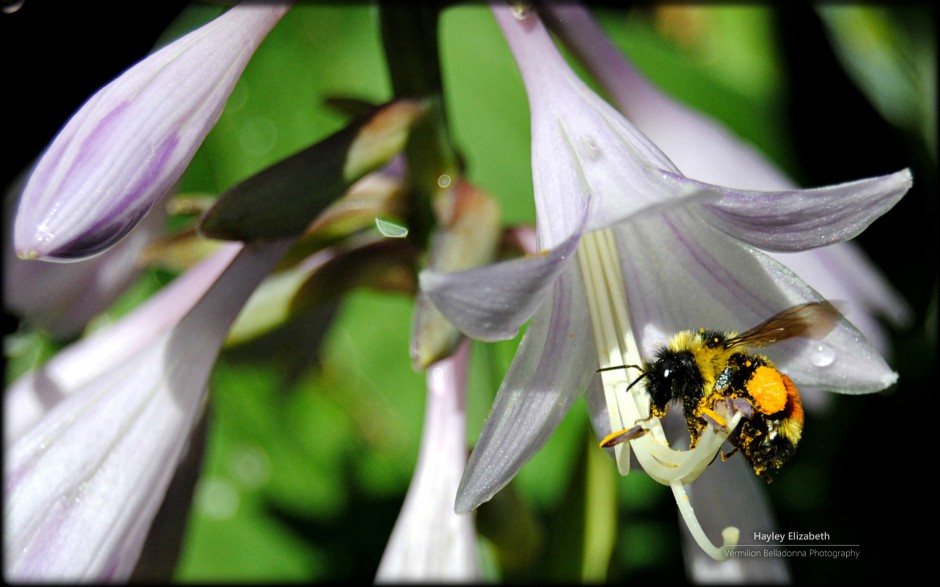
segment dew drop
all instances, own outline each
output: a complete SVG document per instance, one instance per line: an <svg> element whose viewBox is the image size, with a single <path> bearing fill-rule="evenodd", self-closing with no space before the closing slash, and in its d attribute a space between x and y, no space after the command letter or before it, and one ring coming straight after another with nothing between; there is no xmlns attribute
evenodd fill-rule
<svg viewBox="0 0 940 587"><path fill-rule="evenodd" d="M583 143L584 149L584 153L588 160L592 161L596 161L602 158L602 152L601 150L593 139L585 139Z"/></svg>
<svg viewBox="0 0 940 587"><path fill-rule="evenodd" d="M375 222L377 228L382 235L388 238L403 238L407 236L409 231L407 227L403 226L391 221L386 220L376 217Z"/></svg>
<svg viewBox="0 0 940 587"><path fill-rule="evenodd" d="M531 7L528 3L524 2L517 2L511 4L511 13L513 17L517 20L522 21L528 19L531 13Z"/></svg>
<svg viewBox="0 0 940 587"><path fill-rule="evenodd" d="M829 346L822 344L817 344L813 352L811 360L814 365L818 367L826 367L832 364L836 357L835 351Z"/></svg>

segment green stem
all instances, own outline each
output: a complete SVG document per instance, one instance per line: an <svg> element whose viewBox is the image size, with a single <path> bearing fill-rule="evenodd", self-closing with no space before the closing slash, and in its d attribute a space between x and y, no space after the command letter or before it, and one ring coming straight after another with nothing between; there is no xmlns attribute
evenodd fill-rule
<svg viewBox="0 0 940 587"><path fill-rule="evenodd" d="M386 0L379 3L382 38L395 98L408 97L425 99L431 102L430 112L412 129L405 152L412 191L412 200L408 220L410 235L420 247L426 245L434 225L433 206L435 199L448 193L448 186L453 184L458 172L457 157L448 133L444 105L437 30L441 5L433 0L414 4ZM441 181L445 175L450 181Z"/></svg>

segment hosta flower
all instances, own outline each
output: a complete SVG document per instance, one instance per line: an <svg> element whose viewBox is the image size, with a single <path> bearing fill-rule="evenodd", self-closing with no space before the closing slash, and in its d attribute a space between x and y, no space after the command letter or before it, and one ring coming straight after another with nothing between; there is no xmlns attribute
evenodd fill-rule
<svg viewBox="0 0 940 587"><path fill-rule="evenodd" d="M185 273L120 320L87 336L60 351L37 371L26 373L11 384L4 393L4 442L6 447L28 430L47 412L63 400L102 374L124 363L174 326L188 312L228 265L239 247L232 245ZM50 267L62 267L57 264Z"/></svg>
<svg viewBox="0 0 940 587"><path fill-rule="evenodd" d="M7 580L125 580L134 568L153 518L186 447L188 438L204 407L209 374L232 321L258 282L273 268L290 243L281 241L262 245L227 246L129 316L56 357L38 373L28 375L5 395L5 423L8 428L4 452L4 568Z"/></svg>
<svg viewBox="0 0 940 587"><path fill-rule="evenodd" d="M656 144L685 175L701 181L742 189L757 190L792 190L796 185L761 154L739 139L719 123L681 105L650 84L609 40L587 11L577 3L548 3L543 6L547 25L555 31L610 97L613 104L641 131ZM873 314L881 314L900 326L907 321L909 312L906 304L853 242L841 242L828 246L804 251L769 254L784 264L826 298L844 302L843 312L881 352L886 351L885 332Z"/></svg>
<svg viewBox="0 0 940 587"><path fill-rule="evenodd" d="M3 277L3 300L5 309L25 320L29 325L45 329L57 338L68 339L79 334L90 319L109 306L140 273L138 256L145 246L162 233L166 217L165 209L157 205L141 222L135 230L119 243L100 255L74 263L38 263L17 258L9 233L5 233ZM10 205L7 219L12 222L14 206Z"/></svg>
<svg viewBox="0 0 940 587"><path fill-rule="evenodd" d="M612 44L584 7L573 3L550 3L543 6L546 21L610 97L614 105L663 150L683 173L697 179L744 189L792 189L795 185L780 170L718 123L679 104L651 85ZM826 298L842 301L844 313L882 353L887 349L886 336L874 314L879 313L898 323L905 322L908 310L905 303L852 242L842 242L822 248L792 253L770 253ZM725 526L734 523L746 537L762 529L775 527L772 513L757 480L743 459L734 459L725 465L709 469L689 488L689 497L709 535L715 535ZM688 571L694 579L705 582L779 582L788 579L783 559L737 557L718 565L694 544L684 544ZM822 393L803 393L804 404L812 407L828 397ZM729 494L748 497L729 499Z"/></svg>
<svg viewBox="0 0 940 587"><path fill-rule="evenodd" d="M101 252L127 234L178 179L219 117L228 97L255 49L288 8L287 4L247 3L237 6L211 22L151 54L92 96L61 130L38 163L26 185L15 222L14 241L17 254L23 258L81 258Z"/></svg>
<svg viewBox="0 0 940 587"><path fill-rule="evenodd" d="M417 465L404 504L381 561L376 578L377 582L419 581L435 580L472 582L480 577L476 547L476 537L472 517L454 514L453 504L462 471L466 462L464 401L468 344L464 343L454 355L431 366L427 374L428 392L425 420Z"/></svg>
<svg viewBox="0 0 940 587"><path fill-rule="evenodd" d="M526 319L532 318L463 477L456 501L457 512L467 512L494 496L544 443L581 392L586 389L596 427L602 432L629 427L648 416L648 398L637 385L627 394L626 387L638 374L630 368L595 373L598 368L637 364L677 331L702 326L741 331L755 325L782 309L821 297L784 266L759 250L800 251L850 239L893 206L911 186L909 171L817 189L762 192L721 187L685 177L659 149L577 78L561 57L535 13L492 8L522 73L532 116L532 159L539 244L546 254L455 274L424 273L421 287L442 312L467 334L488 340L511 336ZM861 394L885 388L897 377L851 324L842 319L819 346L785 342L767 352L802 389L816 388ZM630 444L648 475L673 488L678 504L697 542L715 559L725 555L703 535L681 487L694 479L710 463L728 432L709 428L693 452L669 450L657 419L651 419L650 433L617 448L619 468L628 472Z"/></svg>

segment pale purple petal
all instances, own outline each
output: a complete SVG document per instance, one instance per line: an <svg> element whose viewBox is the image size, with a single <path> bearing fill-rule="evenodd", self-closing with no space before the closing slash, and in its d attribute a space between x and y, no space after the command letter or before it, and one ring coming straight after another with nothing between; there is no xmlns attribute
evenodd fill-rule
<svg viewBox="0 0 940 587"><path fill-rule="evenodd" d="M44 329L57 338L66 339L79 335L90 319L110 306L140 273L141 267L138 257L143 248L163 232L166 215L165 209L157 205L125 239L101 255L74 263L39 263L20 259L14 254L11 239L4 243L4 274L3 281L5 309L25 320L30 326Z"/></svg>
<svg viewBox="0 0 940 587"><path fill-rule="evenodd" d="M535 453L542 448L593 375L597 357L583 283L577 263L568 263L565 271L555 282L551 297L539 308L527 330L497 396L466 469L458 491L455 508L458 513L467 513L488 500L507 484Z"/></svg>
<svg viewBox="0 0 940 587"><path fill-rule="evenodd" d="M122 364L145 348L153 344L180 320L204 294L231 262L242 246L235 244L224 244L220 250L160 290L132 312L110 326L101 329L60 351L37 371L23 374L4 393L4 440L6 447L62 400L96 378Z"/></svg>
<svg viewBox="0 0 940 587"><path fill-rule="evenodd" d="M767 251L801 251L848 240L857 236L875 220L892 208L911 187L913 178L907 169L890 175L820 188L778 192L749 192L726 189L721 200L701 205L707 221L738 239Z"/></svg>
<svg viewBox="0 0 940 587"><path fill-rule="evenodd" d="M89 381L53 407L36 424L5 451L4 508L5 576L19 581L32 580L126 580L133 569L154 516L184 450L192 427L202 412L209 374L232 321L258 282L274 267L290 243L280 242L244 248L208 292L174 328L168 330L113 369Z"/></svg>
<svg viewBox="0 0 940 587"><path fill-rule="evenodd" d="M580 240L579 232L545 255L516 259L465 271L447 273L425 270L420 275L420 288L438 309L463 333L479 340L492 341L512 338L517 334L520 327L536 312L558 277L566 267Z"/></svg>
<svg viewBox="0 0 940 587"><path fill-rule="evenodd" d="M783 309L822 297L783 265L756 249L732 239L688 211L678 210L647 221L615 229L618 243L622 252L621 261L633 325L643 325L636 334L642 354L649 357L658 344L664 344L673 333L687 329L707 328L742 331L754 326ZM894 382L897 376L878 353L850 323L841 319L832 332L822 340L792 339L762 350L802 389L819 389L848 393L865 393L883 389ZM682 268L663 272L663 267Z"/></svg>
<svg viewBox="0 0 940 587"><path fill-rule="evenodd" d="M855 243L849 242L797 253L779 253L769 255L781 262L820 293L824 298L838 302L842 312L865 336L883 356L890 351L890 339L881 323L876 319L876 315L886 318L895 325L904 326L910 322L911 314L909 307L878 269L864 255Z"/></svg>
<svg viewBox="0 0 940 587"><path fill-rule="evenodd" d="M473 516L455 514L453 506L459 482L466 462L465 389L469 345L465 342L454 355L435 364L428 370L428 397L420 450L413 478L400 513L379 566L375 582L427 581L474 582L479 580L480 573Z"/></svg>
<svg viewBox="0 0 940 587"><path fill-rule="evenodd" d="M701 196L700 192L715 192L711 186L664 181L663 172L679 173L661 151L608 104L588 88L567 65L539 20L532 15L522 20L515 18L509 6L493 5L493 12L504 33L522 74L529 100L532 124L532 161L538 231L540 247L551 248L566 240L574 231L578 221L577 215L564 212L583 208L585 198L593 198L586 230L605 228L645 209L687 196Z"/></svg>
<svg viewBox="0 0 940 587"><path fill-rule="evenodd" d="M425 269L420 275L421 290L440 312L463 333L478 340L491 341L512 338L537 309L556 278L564 269L580 241L589 210L596 199L584 198L569 202L579 208L559 212L556 216L569 218L580 215L580 223L566 227L574 232L554 248L541 255L507 261L465 271L448 273ZM712 192L689 192L688 197L662 201L633 211L630 221L656 216L666 210L687 205L693 202L712 199Z"/></svg>
<svg viewBox="0 0 940 587"><path fill-rule="evenodd" d="M668 155L685 176L701 181L742 190L794 190L796 185L757 150L737 137L722 124L677 102L649 83L611 42L586 9L577 3L546 3L540 6L549 25L606 91L614 105L641 131ZM882 352L887 349L884 330L870 314L874 310L901 326L909 319L909 311L904 301L853 243L840 243L811 251L770 255L784 263L828 299L845 301L849 306L847 316Z"/></svg>
<svg viewBox="0 0 940 587"><path fill-rule="evenodd" d="M256 48L288 8L288 4L242 3L211 22L151 54L91 97L63 128L38 163L24 190L14 229L16 254L24 258L79 258L97 254L123 237L176 182L221 113L227 98Z"/></svg>

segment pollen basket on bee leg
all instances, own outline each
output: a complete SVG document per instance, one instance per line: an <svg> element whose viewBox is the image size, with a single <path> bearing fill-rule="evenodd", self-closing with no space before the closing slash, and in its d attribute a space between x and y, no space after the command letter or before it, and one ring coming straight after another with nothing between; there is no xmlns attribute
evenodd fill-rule
<svg viewBox="0 0 940 587"><path fill-rule="evenodd" d="M760 366L755 369L753 376L746 383L746 388L757 409L764 414L773 414L785 409L788 397L788 390L782 374L774 368L767 366Z"/></svg>

